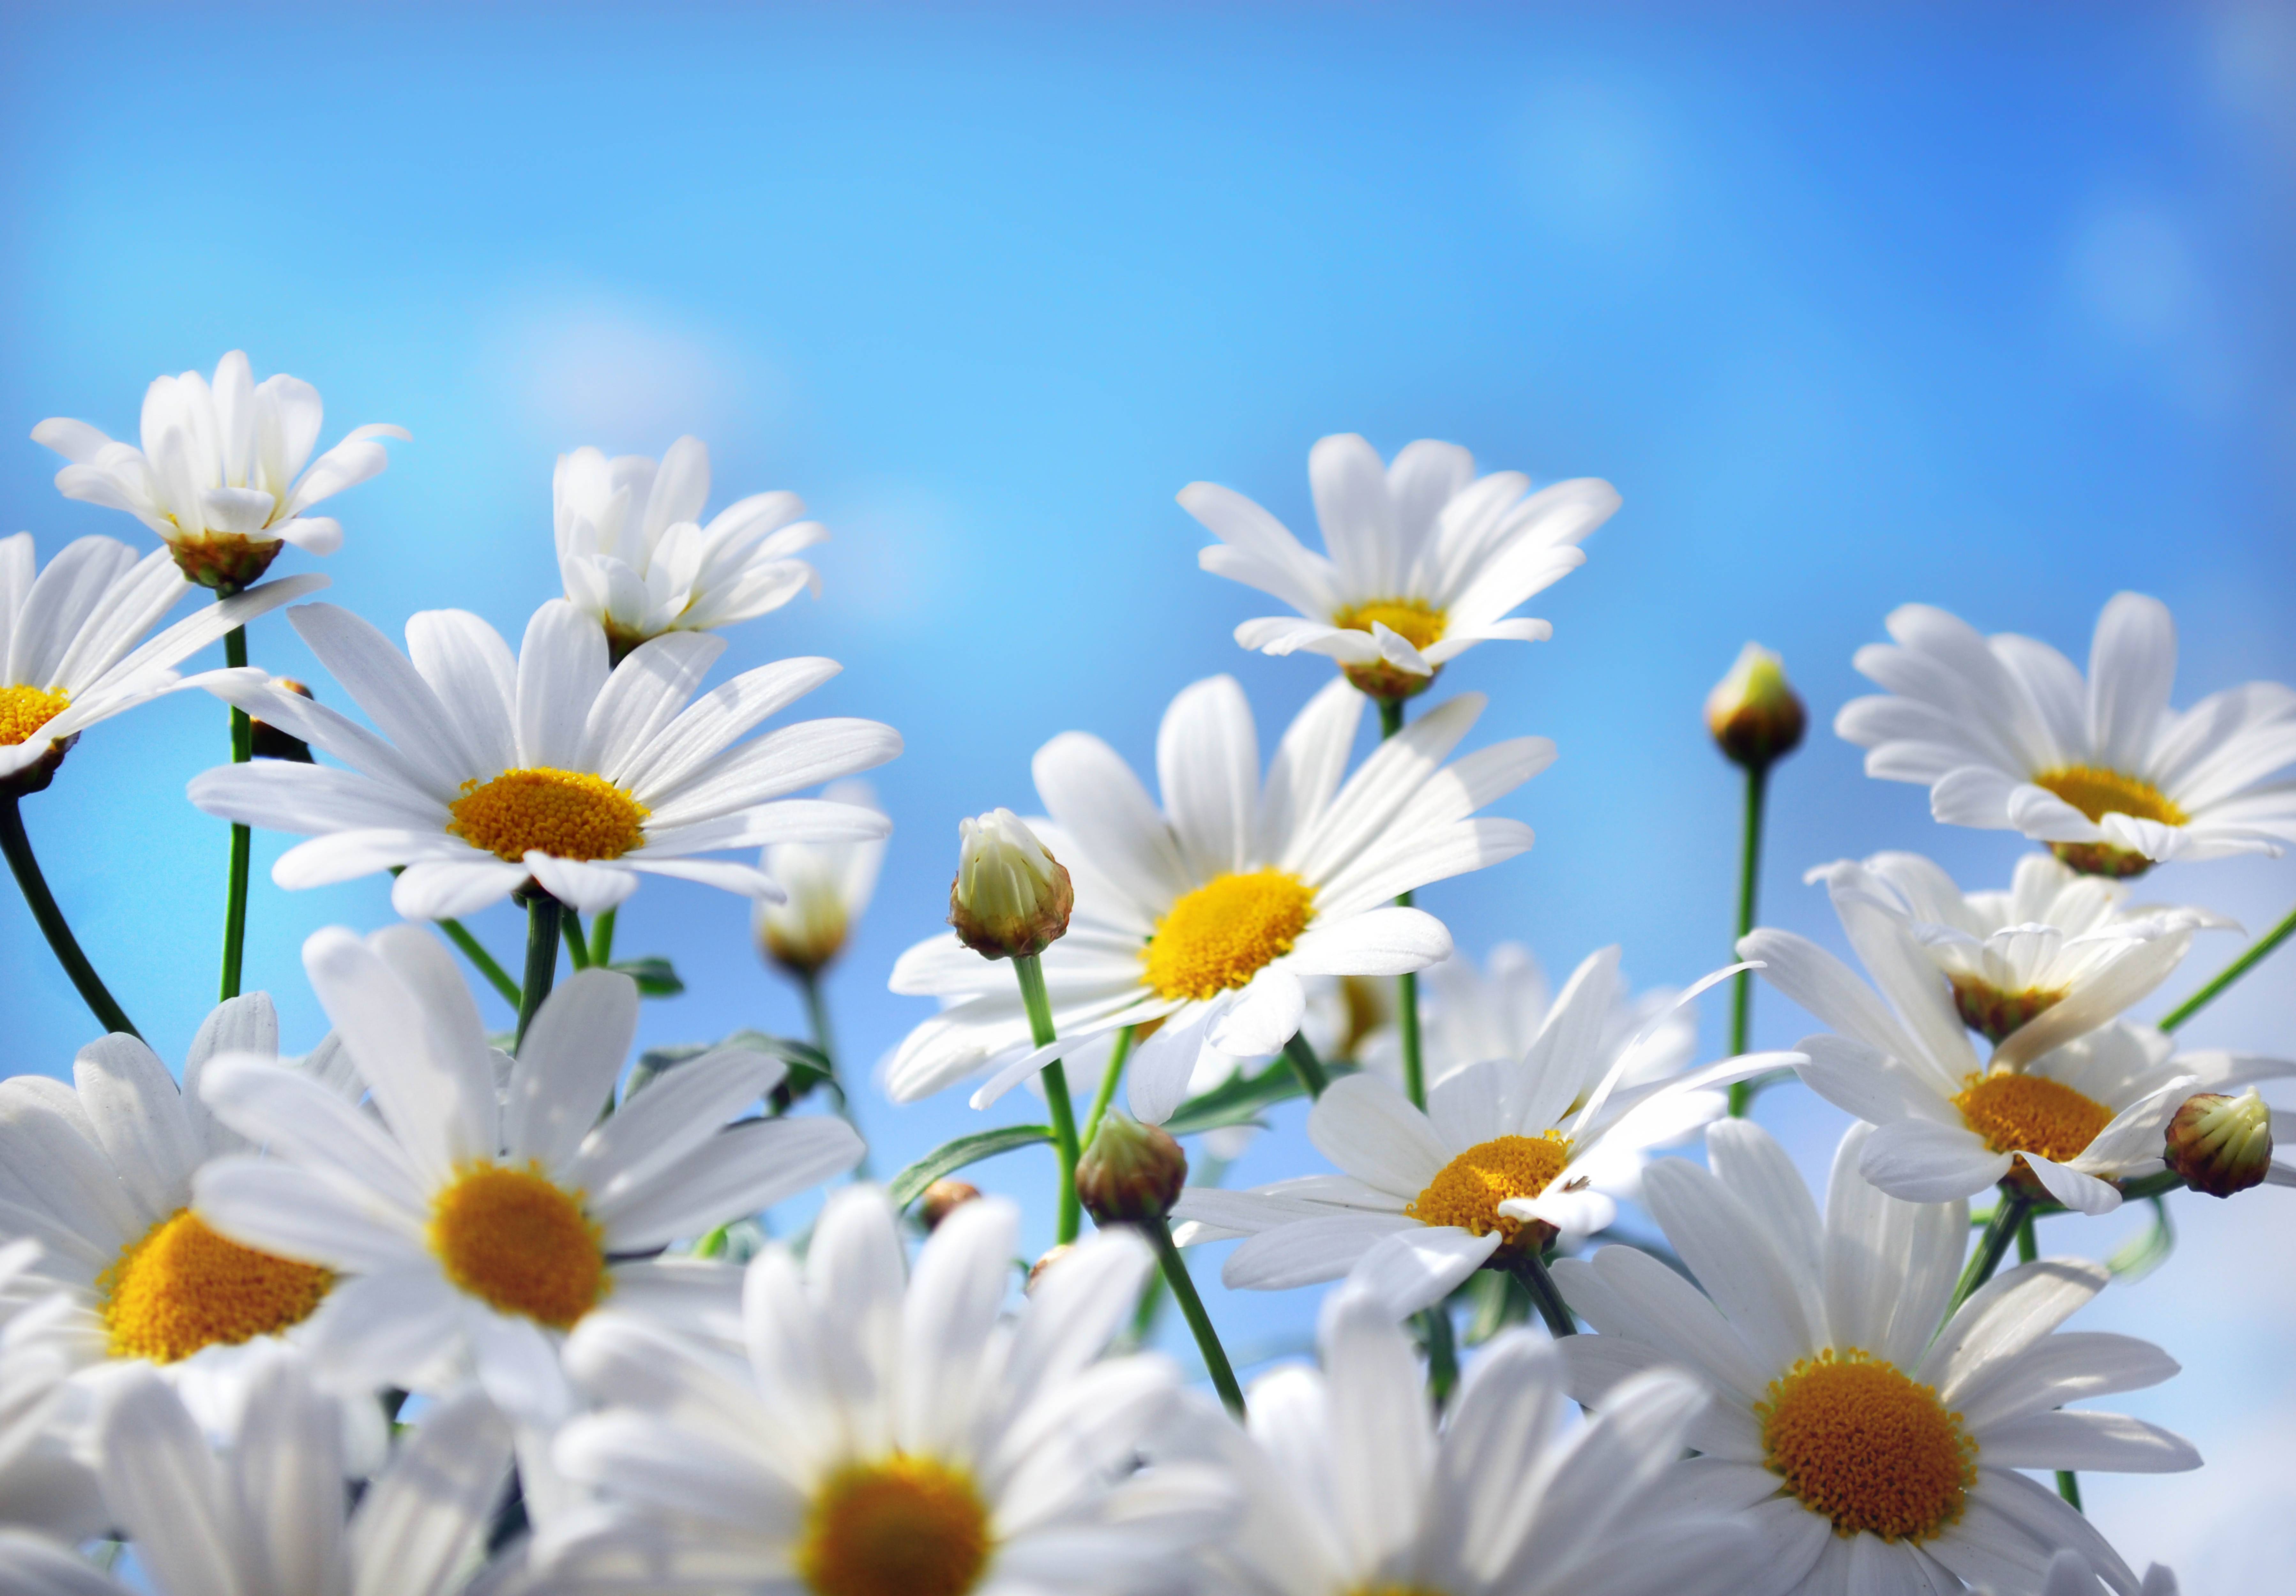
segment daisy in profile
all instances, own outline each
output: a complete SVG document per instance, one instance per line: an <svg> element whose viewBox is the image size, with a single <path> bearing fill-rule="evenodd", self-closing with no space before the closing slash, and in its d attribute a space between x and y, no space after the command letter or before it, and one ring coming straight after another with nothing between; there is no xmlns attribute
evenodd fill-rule
<svg viewBox="0 0 2296 1596"><path fill-rule="evenodd" d="M2216 693L2181 713L2169 708L2177 645L2169 610L2152 598L2124 592L2105 605L2094 636L2087 683L2072 662L2046 643L2009 633L1986 638L1960 619L1931 606L1904 605L1887 618L1894 645L1868 645L1856 655L1857 668L1886 690L1846 704L1834 723L1841 736L1866 749L1868 775L1930 785L1934 816L1946 823L2021 831L2083 872L2128 878L2170 859L2202 861L2242 853L2276 854L2296 833L2296 786L2266 781L2296 759L2296 692L2278 683L2253 683Z"/></svg>
<svg viewBox="0 0 2296 1596"><path fill-rule="evenodd" d="M175 667L265 612L328 584L323 576L303 576L266 585L198 611L147 640L147 634L192 588L164 551L139 558L126 544L99 536L77 539L40 570L31 533L0 539L0 793L42 790L77 737L91 726L184 686L204 684L218 677L181 678Z"/></svg>
<svg viewBox="0 0 2296 1596"><path fill-rule="evenodd" d="M1398 974L1424 968L1450 953L1448 931L1423 911L1390 906L1397 894L1510 858L1531 846L1530 828L1514 820L1474 814L1551 764L1554 745L1542 737L1509 740L1444 765L1484 708L1477 693L1451 699L1381 745L1342 785L1364 700L1341 682L1316 695L1287 730L1262 780L1257 730L1241 686L1219 675L1184 689L1164 716L1157 748L1161 809L1113 749L1086 733L1062 733L1037 753L1033 775L1051 819L1040 839L1074 882L1075 905L1067 933L1042 955L1060 1045L1031 1051L1029 1026L1011 971L947 936L912 947L895 966L893 991L942 998L947 1011L913 1031L887 1066L885 1085L896 1101L912 1101L984 1069L996 1072L973 1100L980 1107L1076 1042L1124 1026L1162 1022L1129 1065L1134 1117L1160 1123L1179 1101L1205 1048L1237 1060L1275 1053L1300 1027L1307 1003L1303 977Z"/></svg>
<svg viewBox="0 0 2296 1596"><path fill-rule="evenodd" d="M852 929L870 904L887 847L882 837L841 842L790 842L769 844L761 850L758 866L785 895L778 900L758 897L753 906L752 931L762 955L801 981L814 978L843 951ZM860 780L832 782L822 791L822 799L882 814L883 810L869 783Z"/></svg>
<svg viewBox="0 0 2296 1596"><path fill-rule="evenodd" d="M1699 1286L1646 1253L1618 1245L1555 1265L1554 1278L1572 1308L1602 1333L1565 1341L1574 1395L1601 1414L1623 1384L1662 1365L1694 1372L1715 1400L1687 1437L1701 1455L1678 1466L1681 1494L1708 1511L1736 1514L1761 1533L1771 1559L1770 1588L1799 1595L1957 1590L1963 1581L2009 1596L2037 1596L2057 1551L2077 1551L2123 1596L2136 1596L2137 1580L2082 1514L2020 1470L2061 1469L2146 1473L2192 1469L2201 1459L2184 1439L2136 1419L2065 1406L2092 1394L2151 1387L2177 1371L2175 1363L2152 1345L2121 1336L2051 1333L2108 1283L2102 1265L2052 1258L2003 1271L1946 1320L1966 1247L1969 1216L1962 1202L1915 1205L1887 1197L1857 1173L1870 1126L1853 1126L1837 1155L1824 1217L1777 1142L1747 1120L1724 1120L1707 1133L1712 1174L1681 1159L1655 1164L1644 1178L1645 1204Z"/></svg>
<svg viewBox="0 0 2296 1596"><path fill-rule="evenodd" d="M637 1025L637 988L627 975L591 969L558 986L537 1013L503 1090L476 1004L443 945L425 929L401 924L362 939L339 928L318 932L305 945L305 970L378 1114L358 1111L297 1073L252 1055L220 1056L208 1067L201 1093L215 1116L269 1152L208 1163L193 1183L198 1219L236 1243L291 1259L331 1282L307 1342L333 1379L347 1387L450 1391L472 1373L507 1412L545 1430L569 1409L558 1353L567 1332L607 1301L691 1323L730 1309L739 1278L728 1266L657 1256L668 1245L765 1208L852 1166L863 1146L843 1121L815 1117L728 1121L773 1087L784 1066L764 1053L726 1047L685 1063L603 1118Z"/></svg>
<svg viewBox="0 0 2296 1596"><path fill-rule="evenodd" d="M1654 1371L1623 1383L1599 1418L1568 1428L1567 1372L1554 1346L1519 1329L1502 1333L1472 1364L1443 1423L1432 1417L1414 1348L1375 1296L1346 1289L1327 1302L1321 1328L1322 1371L1290 1366L1257 1382L1250 1395L1249 1439L1236 1435L1226 1449L1242 1485L1247 1510L1209 1559L1222 1588L1262 1596L1352 1596L1364 1592L1410 1592L1419 1596L1729 1596L1760 1586L1762 1547L1742 1526L1669 1509L1663 1484L1706 1397L1690 1376Z"/></svg>
<svg viewBox="0 0 2296 1596"><path fill-rule="evenodd" d="M792 556L829 536L818 522L800 520L805 505L793 493L768 492L742 498L701 525L711 483L708 450L690 435L674 442L660 462L636 455L610 458L590 446L559 457L553 481L555 537L566 598L603 624L616 660L648 639L672 630L707 630L756 618L785 604L801 589L820 590L814 568Z"/></svg>
<svg viewBox="0 0 2296 1596"><path fill-rule="evenodd" d="M1190 1186L1172 1210L1182 1245L1246 1236L1222 1267L1230 1288L1283 1289L1340 1278L1386 1238L1406 1233L1420 1279L1417 1297L1396 1298L1406 1313L1439 1300L1478 1266L1511 1267L1562 1237L1576 1240L1607 1227L1616 1214L1614 1199L1595 1187L1592 1172L1682 1133L1682 1097L1799 1060L1796 1054L1749 1055L1698 1071L1629 1088L1620 1084L1632 1051L1603 1044L1617 994L1617 948L1592 954L1575 973L1521 1057L1484 1060L1453 1072L1431 1088L1423 1113L1386 1076L1365 1072L1335 1080L1308 1111L1308 1137L1341 1173L1300 1177L1240 1192Z"/></svg>
<svg viewBox="0 0 2296 1596"><path fill-rule="evenodd" d="M1160 1356L1102 1357L1152 1266L1146 1245L1122 1227L1097 1233L1046 1270L1013 1320L1004 1317L1018 1236L1018 1212L1001 1198L968 1201L939 1222L909 1271L894 1210L875 1188L848 1187L829 1198L802 1261L775 1245L750 1264L744 1296L746 1358L712 1349L640 1314L604 1312L576 1333L568 1360L602 1408L569 1424L556 1447L561 1470L603 1494L605 1510L574 1530L548 1527L534 1563L571 1588L666 1589L686 1584L825 1596L963 1596L1059 1591L1086 1596L1174 1588L1174 1563L1226 1526L1228 1480L1200 1462L1154 1461L1165 1431L1187 1412L1173 1365Z"/></svg>
<svg viewBox="0 0 2296 1596"><path fill-rule="evenodd" d="M123 1584L53 1540L0 1531L0 1587L50 1596L123 1596L149 1589L159 1596L447 1596L464 1588L477 1571L488 1525L506 1485L512 1448L509 1428L482 1395L471 1391L430 1406L352 1507L342 1485L345 1461L332 1401L316 1389L300 1358L275 1350L255 1371L232 1444L218 1455L173 1389L150 1374L125 1377L107 1390L101 1421L102 1481L119 1530L134 1542L135 1564L149 1584Z"/></svg>
<svg viewBox="0 0 2296 1596"><path fill-rule="evenodd" d="M889 726L854 718L801 722L742 743L746 733L839 671L827 659L793 659L749 671L696 700L693 696L724 642L703 633L668 633L609 667L607 637L595 619L560 599L536 612L517 658L491 626L463 610L421 611L408 621L409 658L349 611L322 603L297 608L288 618L381 734L267 681L234 679L214 684L216 693L351 768L265 760L209 770L190 784L194 805L236 823L310 836L275 864L273 880L289 889L330 884L401 865L392 904L407 918L458 918L500 900L531 880L560 902L586 913L616 907L646 874L698 881L750 896L779 896L781 888L750 865L698 855L779 841L859 839L886 835L884 817L849 805L775 798L894 757L901 740Z"/></svg>
<svg viewBox="0 0 2296 1596"><path fill-rule="evenodd" d="M1443 665L1485 639L1545 640L1553 630L1546 621L1510 617L1511 611L1585 562L1578 543L1616 512L1620 498L1608 482L1576 478L1530 494L1528 477L1505 471L1476 478L1472 454L1460 446L1425 439L1408 445L1386 466L1365 439L1352 434L1324 437L1309 452L1309 479L1328 555L1315 554L1261 506L1228 488L1200 481L1181 490L1178 503L1221 541L1199 553L1202 569L1257 588L1292 606L1297 615L1249 620L1235 630L1239 645L1275 656L1303 651L1331 657L1361 692L1386 701L1423 692Z"/></svg>
<svg viewBox="0 0 2296 1596"><path fill-rule="evenodd" d="M306 513L316 504L382 471L389 461L381 438L409 438L405 429L387 423L359 426L316 461L309 459L321 430L323 405L316 388L282 373L256 385L246 354L234 350L221 358L211 382L195 371L155 379L147 390L142 410L141 448L114 440L85 422L51 417L34 429L31 438L68 459L55 483L63 495L127 512L164 539L185 577L201 585L232 593L258 580L286 544L324 556L340 545L342 532L335 519Z"/></svg>

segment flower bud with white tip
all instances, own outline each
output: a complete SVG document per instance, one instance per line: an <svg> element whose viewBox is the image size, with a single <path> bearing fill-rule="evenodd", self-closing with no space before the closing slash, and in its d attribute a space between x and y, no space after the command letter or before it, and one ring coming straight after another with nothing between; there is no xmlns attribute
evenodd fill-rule
<svg viewBox="0 0 2296 1596"><path fill-rule="evenodd" d="M1187 1156L1173 1137L1160 1126L1140 1123L1117 1111L1106 1115L1076 1168L1076 1188L1085 1210L1103 1227L1119 1223L1154 1224L1168 1216L1186 1182Z"/></svg>
<svg viewBox="0 0 2296 1596"><path fill-rule="evenodd" d="M2273 1145L2270 1111L2253 1087L2239 1097L2205 1093L2190 1097L2171 1119L2166 1133L2164 1158L2168 1166L2193 1189L2223 1199L2263 1183L2270 1173Z"/></svg>
<svg viewBox="0 0 2296 1596"><path fill-rule="evenodd" d="M1786 679L1779 656L1750 642L1728 672L1710 694L1705 709L1708 729L1728 759L1748 769L1762 769L1792 751L1800 743L1808 723L1805 707Z"/></svg>
<svg viewBox="0 0 2296 1596"><path fill-rule="evenodd" d="M949 921L964 945L989 959L1033 957L1066 933L1075 900L1069 872L1055 860L1025 823L1009 809L999 808L960 822L960 865L951 890Z"/></svg>

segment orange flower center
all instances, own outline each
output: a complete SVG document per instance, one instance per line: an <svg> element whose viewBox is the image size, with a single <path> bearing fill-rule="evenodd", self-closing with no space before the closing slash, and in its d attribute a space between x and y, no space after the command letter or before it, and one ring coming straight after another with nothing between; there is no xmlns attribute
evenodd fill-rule
<svg viewBox="0 0 2296 1596"><path fill-rule="evenodd" d="M1250 872L1224 874L1179 898L1158 925L1144 954L1146 983L1163 998L1203 1000L1246 985L1259 970L1291 950L1313 916L1314 890L1290 872L1270 868Z"/></svg>
<svg viewBox="0 0 2296 1596"><path fill-rule="evenodd" d="M849 1465L832 1474L816 1494L796 1560L797 1571L815 1596L963 1596L979 1583L988 1564L991 1542L988 1515L968 1476L931 1459L897 1454L875 1463Z"/></svg>
<svg viewBox="0 0 2296 1596"><path fill-rule="evenodd" d="M578 1194L564 1191L534 1168L516 1169L480 1161L473 1163L435 1197L428 1239L450 1282L504 1313L521 1314L554 1329L569 1330L603 1297L611 1285L602 1244L603 1230L583 1211Z"/></svg>
<svg viewBox="0 0 2296 1596"><path fill-rule="evenodd" d="M258 1336L278 1333L307 1319L331 1289L335 1277L324 1268L286 1260L223 1239L187 1209L179 1209L127 1248L96 1282L110 1355L170 1364L212 1345L239 1345Z"/></svg>
<svg viewBox="0 0 2296 1596"><path fill-rule="evenodd" d="M1926 1540L1959 1519L1976 1479L1977 1445L1929 1386L1917 1384L1892 1364L1853 1347L1799 1361L1767 1389L1767 1398L1752 1410L1762 1428L1766 1464L1807 1508L1831 1519L1838 1535L1872 1533L1889 1542Z"/></svg>
<svg viewBox="0 0 2296 1596"><path fill-rule="evenodd" d="M1993 1152L2033 1152L2057 1163L2078 1158L2112 1119L2112 1110L2060 1082L2040 1076L2002 1071L1982 1076L1972 1076L1953 1101L1969 1129L1984 1138Z"/></svg>
<svg viewBox="0 0 2296 1596"><path fill-rule="evenodd" d="M639 846L644 841L643 823L651 812L625 791L593 773L534 766L509 771L482 784L474 780L463 782L463 795L449 806L454 819L447 831L481 849L514 863L530 850L539 850L556 858L581 861L611 860Z"/></svg>

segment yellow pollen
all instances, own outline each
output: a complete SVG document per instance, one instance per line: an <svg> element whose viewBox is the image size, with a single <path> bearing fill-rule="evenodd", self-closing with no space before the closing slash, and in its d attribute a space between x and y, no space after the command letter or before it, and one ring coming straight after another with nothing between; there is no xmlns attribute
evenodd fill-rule
<svg viewBox="0 0 2296 1596"><path fill-rule="evenodd" d="M2022 1026L2056 1004L2066 995L2065 991L2034 988L2007 993L1972 978L1955 976L1950 982L1957 1011L1967 1026L1997 1044Z"/></svg>
<svg viewBox="0 0 2296 1596"><path fill-rule="evenodd" d="M520 861L529 850L539 850L557 858L581 861L614 859L640 845L649 810L623 790L594 774L545 767L512 769L482 784L473 780L463 782L463 795L449 806L454 818L448 831L506 861Z"/></svg>
<svg viewBox="0 0 2296 1596"><path fill-rule="evenodd" d="M971 1481L964 1473L928 1458L896 1454L873 1463L849 1465L830 1475L814 1499L796 1569L816 1596L963 1596L979 1583L987 1567L991 1546L988 1515Z"/></svg>
<svg viewBox="0 0 2296 1596"><path fill-rule="evenodd" d="M473 1161L435 1198L428 1240L450 1282L505 1313L522 1314L554 1329L569 1330L603 1298L610 1286L599 1226L586 1216L577 1193L569 1193L545 1179L533 1165L523 1170Z"/></svg>
<svg viewBox="0 0 2296 1596"><path fill-rule="evenodd" d="M1313 916L1314 890L1288 872L1269 868L1250 872L1225 874L1179 898L1159 924L1144 953L1147 982L1162 998L1202 1000L1246 985L1259 970L1291 950Z"/></svg>
<svg viewBox="0 0 2296 1596"><path fill-rule="evenodd" d="M2110 812L2178 827L2189 823L2187 814L2150 782L2110 770L2078 765L2032 776L2032 783L2054 794L2095 823Z"/></svg>
<svg viewBox="0 0 2296 1596"><path fill-rule="evenodd" d="M1871 1533L1886 1541L1924 1541L1958 1520L1976 1480L1977 1445L1930 1387L1918 1384L1893 1365L1853 1347L1799 1361L1767 1389L1767 1399L1752 1410L1762 1428L1766 1464L1805 1506L1833 1521L1837 1535Z"/></svg>
<svg viewBox="0 0 2296 1596"><path fill-rule="evenodd" d="M0 746L15 746L28 741L41 727L68 708L70 700L64 693L26 685L0 686Z"/></svg>
<svg viewBox="0 0 2296 1596"><path fill-rule="evenodd" d="M1406 1215L1431 1226L1457 1226L1480 1237L1496 1230L1503 1234L1502 1252L1516 1245L1531 1223L1499 1215L1498 1204L1511 1199L1532 1199L1541 1195L1567 1165L1572 1143L1558 1131L1550 1130L1537 1138L1510 1134L1474 1146L1453 1158L1404 1211Z"/></svg>
<svg viewBox="0 0 2296 1596"><path fill-rule="evenodd" d="M1398 599L1370 602L1341 609L1331 619L1334 626L1370 633L1374 623L1383 624L1415 648L1423 651L1443 638L1447 623L1446 612L1414 599Z"/></svg>
<svg viewBox="0 0 2296 1596"><path fill-rule="evenodd" d="M1952 1100L1970 1129L1983 1137L1995 1153L2030 1151L2059 1163L2079 1157L2113 1117L2112 1110L2060 1082L2044 1077L2002 1071L1967 1078L1964 1090Z"/></svg>
<svg viewBox="0 0 2296 1596"><path fill-rule="evenodd" d="M180 1209L128 1246L95 1282L111 1356L173 1363L212 1345L239 1345L258 1336L279 1333L308 1317L329 1290L335 1277L324 1268L293 1262L239 1245L217 1234L188 1209Z"/></svg>

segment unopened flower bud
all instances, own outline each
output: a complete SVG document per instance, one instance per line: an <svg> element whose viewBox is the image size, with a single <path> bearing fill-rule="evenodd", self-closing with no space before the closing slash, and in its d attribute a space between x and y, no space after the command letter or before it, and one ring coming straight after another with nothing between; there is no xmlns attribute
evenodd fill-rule
<svg viewBox="0 0 2296 1596"><path fill-rule="evenodd" d="M1070 1243L1060 1243L1046 1251L1030 1269L1024 1285L1024 1293L1033 1295L1046 1273L1075 1249Z"/></svg>
<svg viewBox="0 0 2296 1596"><path fill-rule="evenodd" d="M1142 1124L1112 1111L1105 1116L1076 1167L1075 1182L1082 1206L1100 1225L1160 1222L1170 1212L1185 1184L1188 1167L1186 1155L1175 1139L1160 1126Z"/></svg>
<svg viewBox="0 0 2296 1596"><path fill-rule="evenodd" d="M1748 769L1762 769L1799 747L1807 725L1805 706L1788 683L1778 656L1750 642L1730 670L1710 692L1705 708L1708 729L1727 758Z"/></svg>
<svg viewBox="0 0 2296 1596"><path fill-rule="evenodd" d="M251 719L251 755L255 757L304 763L314 763L308 743L258 718ZM274 677L271 685L308 700L315 700L315 694L306 684L290 678Z"/></svg>
<svg viewBox="0 0 2296 1596"><path fill-rule="evenodd" d="M947 1178L931 1182L918 1199L918 1215L929 1231L936 1230L949 1215L964 1204L979 1199L982 1193L971 1183Z"/></svg>
<svg viewBox="0 0 2296 1596"><path fill-rule="evenodd" d="M2270 1110L2252 1087L2239 1098L2216 1093L2199 1093L2187 1100L2172 1118L2166 1134L2165 1161L2194 1190L2223 1198L2261 1183L2268 1174L2273 1149Z"/></svg>
<svg viewBox="0 0 2296 1596"><path fill-rule="evenodd" d="M1024 823L1008 809L1000 808L960 823L960 867L952 887L949 921L964 945L990 959L1030 957L1038 954L1066 932L1075 898L1070 876Z"/></svg>

